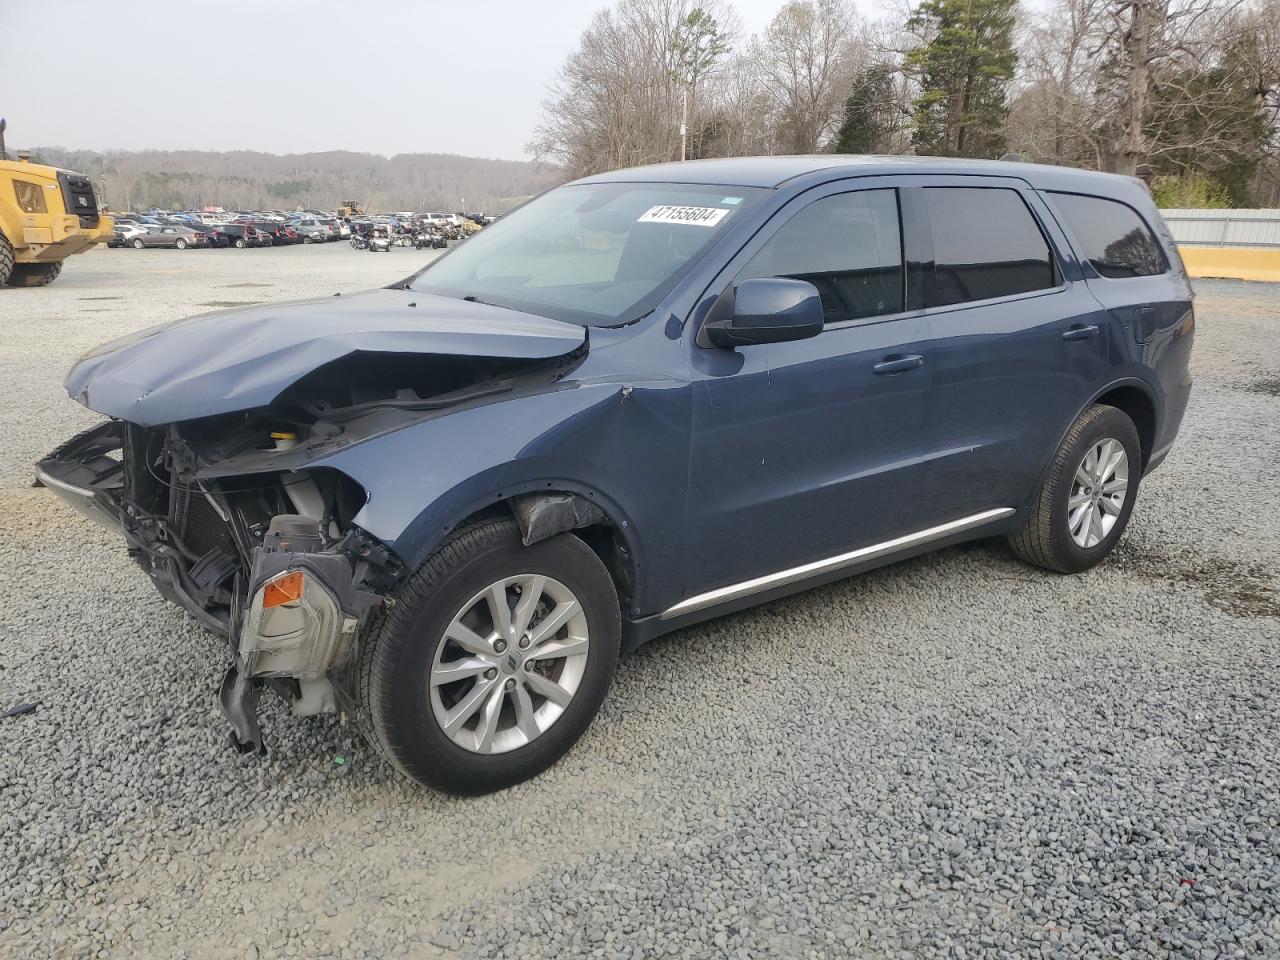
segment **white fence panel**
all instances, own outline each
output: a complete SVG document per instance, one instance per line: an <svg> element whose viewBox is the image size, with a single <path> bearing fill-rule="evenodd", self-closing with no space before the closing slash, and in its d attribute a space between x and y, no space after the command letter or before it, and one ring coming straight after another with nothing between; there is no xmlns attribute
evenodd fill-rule
<svg viewBox="0 0 1280 960"><path fill-rule="evenodd" d="M1239 247L1280 247L1280 209L1163 209L1161 214L1178 244Z"/></svg>

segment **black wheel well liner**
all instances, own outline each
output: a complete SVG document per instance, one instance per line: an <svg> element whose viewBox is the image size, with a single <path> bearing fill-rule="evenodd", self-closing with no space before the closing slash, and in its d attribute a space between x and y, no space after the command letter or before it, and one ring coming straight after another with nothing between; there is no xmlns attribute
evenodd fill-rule
<svg viewBox="0 0 1280 960"><path fill-rule="evenodd" d="M1114 407L1125 413L1134 424L1139 436L1142 458L1142 465L1144 470L1153 452L1156 436L1156 409L1153 399L1145 389L1132 383L1112 387L1095 399L1094 403Z"/></svg>
<svg viewBox="0 0 1280 960"><path fill-rule="evenodd" d="M454 531L482 520L512 517L520 527L522 539L526 546L565 532L571 532L585 542L600 558L614 581L621 603L623 617L640 613L635 605L638 568L637 552L631 538L632 526L617 517L593 495L548 484L531 493L515 493L503 496L476 510L452 526Z"/></svg>

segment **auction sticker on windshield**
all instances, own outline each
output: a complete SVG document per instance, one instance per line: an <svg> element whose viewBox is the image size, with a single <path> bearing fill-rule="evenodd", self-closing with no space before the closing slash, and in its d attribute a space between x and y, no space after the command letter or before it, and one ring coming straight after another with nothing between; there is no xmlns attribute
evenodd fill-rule
<svg viewBox="0 0 1280 960"><path fill-rule="evenodd" d="M670 223L714 227L730 210L722 208L687 206L657 205L648 209L637 221L641 223L651 222Z"/></svg>

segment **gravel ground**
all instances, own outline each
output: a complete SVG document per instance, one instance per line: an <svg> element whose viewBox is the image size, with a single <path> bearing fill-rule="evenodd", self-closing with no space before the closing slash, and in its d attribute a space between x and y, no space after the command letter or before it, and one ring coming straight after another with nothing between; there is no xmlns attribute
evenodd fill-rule
<svg viewBox="0 0 1280 960"><path fill-rule="evenodd" d="M376 256L337 246L260 251L102 251L75 258L52 288L0 291L0 377L0 706L38 701L36 713L0 720L0 955L18 957L276 958L507 957L1256 957L1280 955L1280 370L1280 286L1201 282L1195 392L1178 446L1144 488L1126 540L1112 561L1082 577L1056 577L1021 565L990 543L945 551L676 634L625 659L603 713L570 757L541 778L494 797L457 801L402 784L346 729L328 717L297 721L269 702L263 720L274 753L268 761L233 755L214 695L226 651L152 591L114 539L29 485L33 460L94 417L63 396L59 381L74 356L103 339L211 306L367 287L405 276L423 257L408 250Z"/></svg>

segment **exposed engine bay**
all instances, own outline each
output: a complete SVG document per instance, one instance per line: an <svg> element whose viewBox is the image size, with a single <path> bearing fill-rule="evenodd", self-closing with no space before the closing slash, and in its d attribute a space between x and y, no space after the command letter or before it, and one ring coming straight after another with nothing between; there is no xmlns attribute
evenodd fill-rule
<svg viewBox="0 0 1280 960"><path fill-rule="evenodd" d="M118 419L108 420L67 442L38 463L38 481L86 515L123 533L130 554L166 598L183 607L206 628L229 638L234 659L219 694L240 750L262 750L256 715L258 690L267 685L285 698L297 715L347 710L354 687L352 672L359 630L374 610L389 598L405 571L399 558L354 522L369 496L359 484L336 469L312 464L326 454L440 414L527 391L549 389L586 354L583 348L556 358L498 358L355 352L317 368L286 388L266 407L149 427Z"/></svg>

